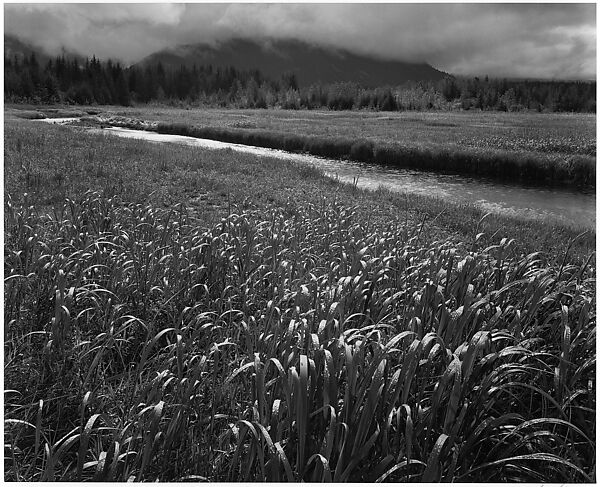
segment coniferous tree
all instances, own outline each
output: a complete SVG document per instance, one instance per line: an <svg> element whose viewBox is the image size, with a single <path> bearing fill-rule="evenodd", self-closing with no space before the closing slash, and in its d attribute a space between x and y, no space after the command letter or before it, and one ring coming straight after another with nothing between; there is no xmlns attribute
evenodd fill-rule
<svg viewBox="0 0 600 487"><path fill-rule="evenodd" d="M449 76L437 83L409 82L393 87L366 88L353 83L314 84L310 86L301 86L294 72L283 73L279 78L267 79L257 70L244 71L231 67L200 66L171 68L160 64L126 68L111 60L102 61L94 56L82 63L63 54L41 66L33 53L23 58L5 58L5 96L7 100L40 103L66 102L73 103L123 104L178 100L195 103L253 108L279 107L290 108L345 110L356 109L381 110L423 110L460 108L464 109L495 110L578 111L594 112L596 105L595 82L518 81L502 79L454 77Z"/></svg>

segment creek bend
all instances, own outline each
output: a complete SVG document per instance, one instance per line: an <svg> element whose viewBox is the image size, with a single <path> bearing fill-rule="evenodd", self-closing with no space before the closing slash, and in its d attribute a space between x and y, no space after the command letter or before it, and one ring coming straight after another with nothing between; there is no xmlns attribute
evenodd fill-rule
<svg viewBox="0 0 600 487"><path fill-rule="evenodd" d="M234 151L283 160L307 163L323 169L328 176L335 177L344 182L355 183L361 188L374 189L383 186L392 191L438 197L453 203L477 205L485 211L567 225L577 228L595 230L596 212L596 197L594 189L582 191L570 188L550 188L521 184L508 184L478 177L413 170L404 168L385 167L377 164L368 164L345 160L327 159L306 154L291 153L279 150L184 136L115 127L88 129L95 133L103 133L121 137L145 140L156 143L174 143L214 150L230 149ZM46 119L42 121L53 123L63 123L79 119Z"/></svg>

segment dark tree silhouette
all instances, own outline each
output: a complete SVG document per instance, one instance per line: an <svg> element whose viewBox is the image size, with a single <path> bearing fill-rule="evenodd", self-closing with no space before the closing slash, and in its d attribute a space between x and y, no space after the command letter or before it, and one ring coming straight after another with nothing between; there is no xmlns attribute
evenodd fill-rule
<svg viewBox="0 0 600 487"><path fill-rule="evenodd" d="M438 82L409 82L393 87L364 88L356 83L315 84L301 87L294 72L285 72L277 79L269 79L257 70L240 70L233 67L194 66L166 67L161 62L143 67L134 66L127 68L111 60L103 62L94 56L82 62L60 55L41 67L34 53L23 58L5 58L5 100L15 102L41 103L116 104L146 103L154 101L246 108L330 109L335 110L366 109L387 111L394 110L435 110L464 109L517 111L524 110L582 112L596 112L596 82L519 80L455 77L449 76Z"/></svg>

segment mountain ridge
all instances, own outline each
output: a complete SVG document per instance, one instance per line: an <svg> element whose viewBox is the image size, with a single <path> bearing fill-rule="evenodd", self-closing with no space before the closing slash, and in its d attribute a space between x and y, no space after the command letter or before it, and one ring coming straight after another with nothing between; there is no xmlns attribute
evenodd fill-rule
<svg viewBox="0 0 600 487"><path fill-rule="evenodd" d="M366 87L398 85L408 81L438 81L449 75L425 63L414 63L386 60L355 54L345 50L325 48L294 40L269 40L266 44L241 38L231 40L215 45L199 43L176 46L151 54L134 65L142 67L160 62L165 67L175 68L183 65L187 67L211 64L216 67L224 68L231 66L243 70L257 69L264 75L271 78L278 78L285 73L294 73L299 83L304 86L319 82L325 83L342 82L357 82Z"/></svg>

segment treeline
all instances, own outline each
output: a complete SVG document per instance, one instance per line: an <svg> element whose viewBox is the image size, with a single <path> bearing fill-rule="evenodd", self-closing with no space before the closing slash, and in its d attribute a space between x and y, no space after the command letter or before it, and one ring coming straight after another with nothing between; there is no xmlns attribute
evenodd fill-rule
<svg viewBox="0 0 600 487"><path fill-rule="evenodd" d="M440 85L441 92L445 100L455 100L462 109L473 109L514 111L527 110L570 112L596 112L596 82L558 81L521 81L501 79L490 79L486 76L482 81L479 77L471 78L445 78Z"/></svg>
<svg viewBox="0 0 600 487"><path fill-rule="evenodd" d="M41 67L34 54L23 59L5 57L5 100L11 102L95 104L112 104L129 105L135 103L159 102L163 103L244 108L325 109L336 110L367 109L384 111L469 109L515 111L525 110L583 112L596 112L596 82L514 81L509 80L448 77L439 82L411 82L395 87L365 88L356 83L315 84L301 87L293 73L283 73L279 79L269 79L256 70L244 71L229 67L198 66L167 69L160 63L143 67L126 67L111 61L102 62L94 57L83 62L59 56Z"/></svg>

